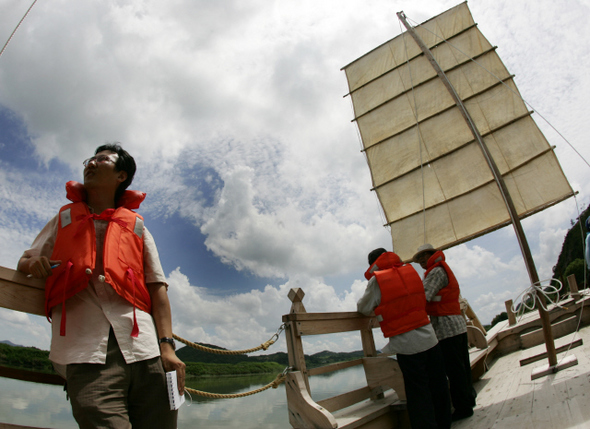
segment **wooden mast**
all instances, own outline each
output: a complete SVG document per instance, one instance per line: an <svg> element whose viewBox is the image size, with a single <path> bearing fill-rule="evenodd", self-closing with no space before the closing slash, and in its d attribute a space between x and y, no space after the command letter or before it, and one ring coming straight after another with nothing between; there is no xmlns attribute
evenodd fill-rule
<svg viewBox="0 0 590 429"><path fill-rule="evenodd" d="M455 102L482 151L488 165L491 170L507 208L515 231L530 279L532 285L540 285L538 275L526 237L512 199L503 178L484 141L465 106L451 83L431 52L407 21L404 12L398 12L397 16L404 25L409 33L425 55L447 89ZM542 294L535 290L536 295L541 304L538 309L542 325L549 363L550 367L557 367L557 362L556 352L548 312L544 309L545 299Z"/></svg>

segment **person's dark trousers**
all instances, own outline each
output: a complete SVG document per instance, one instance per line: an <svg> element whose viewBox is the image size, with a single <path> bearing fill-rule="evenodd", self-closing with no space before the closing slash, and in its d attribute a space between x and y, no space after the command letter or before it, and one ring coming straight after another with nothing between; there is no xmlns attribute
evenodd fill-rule
<svg viewBox="0 0 590 429"><path fill-rule="evenodd" d="M458 415L470 415L476 403L476 394L472 384L472 378L468 347L468 338L466 333L441 340L439 342L443 354L446 374L449 380L452 405Z"/></svg>
<svg viewBox="0 0 590 429"><path fill-rule="evenodd" d="M67 390L71 403L74 417L81 429L149 429L153 428L164 429L177 429L177 411L170 410L164 369L159 356L148 360L127 364L122 355L112 329L108 341L106 364L71 364L67 366Z"/></svg>
<svg viewBox="0 0 590 429"><path fill-rule="evenodd" d="M438 344L434 347L422 353L410 355L397 354L397 358L404 380L407 402L407 408L412 429L449 429L451 425L451 406L447 379L444 370L442 352Z"/></svg>

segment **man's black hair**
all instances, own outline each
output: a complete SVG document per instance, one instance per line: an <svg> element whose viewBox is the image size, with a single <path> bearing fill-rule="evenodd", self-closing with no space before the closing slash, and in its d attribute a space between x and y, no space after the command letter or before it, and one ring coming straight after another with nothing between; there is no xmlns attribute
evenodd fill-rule
<svg viewBox="0 0 590 429"><path fill-rule="evenodd" d="M387 252L387 250L383 248L379 248L372 251L368 254L368 261L369 265L371 265L377 260L380 255L386 252Z"/></svg>
<svg viewBox="0 0 590 429"><path fill-rule="evenodd" d="M133 157L121 147L119 143L115 142L102 145L97 148L94 155L102 151L110 151L117 154L118 158L115 167L116 171L125 171L127 174L127 179L118 186L115 196L115 202L117 202L124 192L132 182L136 169L136 164Z"/></svg>

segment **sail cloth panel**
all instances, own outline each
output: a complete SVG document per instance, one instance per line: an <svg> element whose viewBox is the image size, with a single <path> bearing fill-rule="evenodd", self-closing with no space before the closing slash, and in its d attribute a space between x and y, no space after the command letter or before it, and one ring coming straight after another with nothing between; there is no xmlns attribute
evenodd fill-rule
<svg viewBox="0 0 590 429"><path fill-rule="evenodd" d="M447 248L508 224L510 217L498 186L479 146L443 83L411 37L404 33L345 67L356 120L370 168L373 184L391 230L394 250L405 260L410 259L419 245L428 242L439 248ZM552 150L521 99L511 76L491 45L477 28L465 2L415 28L447 76L465 105L491 153L506 183L520 217L525 217L571 196L573 192Z"/></svg>

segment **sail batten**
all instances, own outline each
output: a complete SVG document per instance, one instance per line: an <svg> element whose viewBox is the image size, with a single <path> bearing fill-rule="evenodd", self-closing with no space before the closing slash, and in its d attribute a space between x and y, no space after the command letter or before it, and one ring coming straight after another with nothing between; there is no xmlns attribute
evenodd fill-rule
<svg viewBox="0 0 590 429"><path fill-rule="evenodd" d="M474 188L470 188L468 191L450 197L446 195L444 201L430 205L429 208L432 208L436 206L464 196L471 192L475 191L494 182L494 178L490 176L489 180L484 182ZM526 160L520 165L516 166L511 170L501 175L506 179L510 173L520 174L518 170L533 162L538 158L543 157L554 150L550 147L543 152L538 154L532 158ZM409 214L402 218L398 219L399 220L422 213L424 209L421 209ZM378 192L381 188L394 181L389 181L379 186L371 189ZM565 194L557 201L562 201L570 196L569 194ZM522 217L528 216L529 210L519 215ZM554 205L551 202L547 207ZM408 174L415 173L413 171ZM386 224L383 226L387 226L390 224Z"/></svg>
<svg viewBox="0 0 590 429"><path fill-rule="evenodd" d="M427 57L413 38L403 33L345 67L356 122L370 169L373 188L378 197L391 232L395 251L406 261L420 245L427 241L437 247L446 248L509 224L516 214L520 218L571 196L573 192L549 144L534 121L515 84L513 78L490 43L478 29L467 6L463 3L412 29L429 49ZM507 210L506 189L512 197L514 208ZM431 64L433 60L440 69L438 73ZM498 177L506 183L499 188ZM490 168L488 156L495 166ZM461 108L467 112L468 122Z"/></svg>
<svg viewBox="0 0 590 429"><path fill-rule="evenodd" d="M417 126L438 115L440 115L451 109L457 107L454 104L432 114L431 116L423 118L415 123L409 126L404 129L398 131L394 134L390 136L386 137L379 141L377 141L368 146L362 148L361 151L366 151L371 148L386 141L387 140L405 132L412 128ZM509 80L513 79L515 75L511 75L506 78L497 82L493 85L486 89L478 93L473 94L465 98L464 101L468 101L482 94L489 89L491 89L499 85L503 85ZM509 123L519 119L521 117L516 117L511 119ZM529 113L530 114L534 113L531 110ZM352 121L355 121L359 118L356 118ZM497 127L501 129L501 126Z"/></svg>

